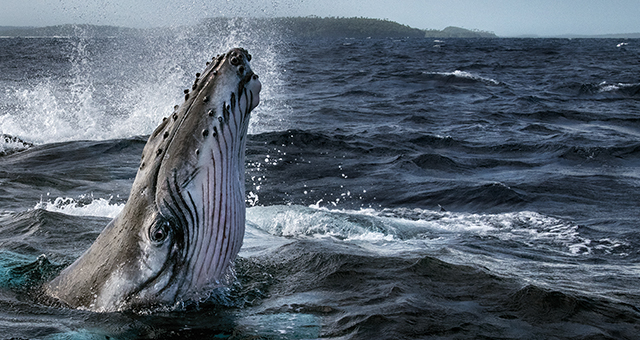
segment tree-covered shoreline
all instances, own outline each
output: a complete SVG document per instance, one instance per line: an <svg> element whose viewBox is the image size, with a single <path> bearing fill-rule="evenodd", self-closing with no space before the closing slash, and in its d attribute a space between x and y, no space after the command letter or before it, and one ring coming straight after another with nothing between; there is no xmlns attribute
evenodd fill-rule
<svg viewBox="0 0 640 340"><path fill-rule="evenodd" d="M93 25L86 24L76 25L69 24L43 27L12 27L0 26L0 36L9 37L106 37L136 35L143 33L161 34L169 32L184 31L199 35L222 34L226 31L237 30L245 30L258 33L277 34L298 38L418 38L422 37L435 38L497 38L495 34L489 32L452 27L448 27L442 30L422 30L388 20L357 17L352 18L332 17L321 18L313 16L308 17L250 18L234 18L220 17L203 19L199 24L192 26L141 29L124 27Z"/></svg>

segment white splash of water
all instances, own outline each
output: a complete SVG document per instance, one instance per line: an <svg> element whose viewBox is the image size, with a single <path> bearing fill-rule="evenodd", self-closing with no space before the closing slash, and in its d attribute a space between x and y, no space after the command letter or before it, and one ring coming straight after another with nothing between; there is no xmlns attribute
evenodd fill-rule
<svg viewBox="0 0 640 340"><path fill-rule="evenodd" d="M282 88L280 48L276 47L280 40L276 35L266 40L260 32L247 32L240 23L230 21L227 34L206 39L194 38L202 35L197 26L165 32L166 36L154 36L152 32L132 39L118 38L104 47L105 42L86 38L68 38L59 44L68 44L68 62L58 66L62 76L48 76L6 85L4 93L0 93L0 100L6 104L0 114L0 134L7 134L32 143L47 143L77 140L99 140L127 138L150 134L164 118L173 111L173 106L183 101L183 89L188 88L193 81L196 72L200 72L211 57L235 47L246 47L253 56L252 67L262 80L263 88L261 95L262 103L254 110L249 132L256 133L286 128L282 126L288 120L281 116L283 112L281 103L272 100ZM151 48L148 52L140 50Z"/></svg>
<svg viewBox="0 0 640 340"><path fill-rule="evenodd" d="M35 205L34 209L43 209L48 211L64 213L64 214L76 216L95 216L113 218L117 216L124 207L124 203L112 203L110 199L99 198L91 199L89 203L82 203L75 199L66 197L58 197L53 200L42 200Z"/></svg>
<svg viewBox="0 0 640 340"><path fill-rule="evenodd" d="M291 205L289 206L257 206L247 209L247 218L258 228L276 236L293 237L330 237L347 242L365 242L388 246L389 242L396 243L402 250L433 248L437 248L443 245L451 246L472 238L479 238L484 240L519 244L522 249L539 249L569 256L589 255L594 251L611 251L625 243L618 240L592 240L582 234L576 224L556 218L528 211L493 214L456 213L403 208L378 210L371 209L349 210L333 210L313 205L309 207Z"/></svg>

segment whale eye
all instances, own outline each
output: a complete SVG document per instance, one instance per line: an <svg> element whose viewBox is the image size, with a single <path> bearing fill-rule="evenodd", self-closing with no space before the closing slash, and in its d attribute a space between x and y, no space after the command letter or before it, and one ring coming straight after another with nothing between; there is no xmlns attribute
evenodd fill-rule
<svg viewBox="0 0 640 340"><path fill-rule="evenodd" d="M170 230L170 223L167 221L164 222L155 224L149 231L149 237L152 242L157 243L161 243L165 241L168 237Z"/></svg>

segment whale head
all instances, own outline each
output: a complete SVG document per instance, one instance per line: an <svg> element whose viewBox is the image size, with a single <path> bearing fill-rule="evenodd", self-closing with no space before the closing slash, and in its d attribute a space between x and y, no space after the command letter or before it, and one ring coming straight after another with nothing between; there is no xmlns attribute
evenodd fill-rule
<svg viewBox="0 0 640 340"><path fill-rule="evenodd" d="M245 49L234 49L211 60L203 72L198 74L190 90L185 90L185 101L153 131L144 148L140 166L133 184L129 198L122 211L105 229L83 255L45 286L46 293L72 307L78 307L96 311L113 311L160 304L168 304L200 296L223 282L230 266L242 246L245 224L245 194L244 183L246 139L251 111L258 105L261 84L250 65L251 56Z"/></svg>

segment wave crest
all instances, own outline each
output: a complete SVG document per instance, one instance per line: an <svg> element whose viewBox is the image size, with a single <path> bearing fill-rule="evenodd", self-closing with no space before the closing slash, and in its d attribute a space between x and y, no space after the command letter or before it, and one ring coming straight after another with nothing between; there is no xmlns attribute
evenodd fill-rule
<svg viewBox="0 0 640 340"><path fill-rule="evenodd" d="M58 197L53 200L42 201L42 200L35 205L34 209L41 209L53 212L57 212L77 216L95 216L113 218L117 216L124 207L124 203L111 203L112 199L96 198L90 196L82 196L77 199L66 197Z"/></svg>

